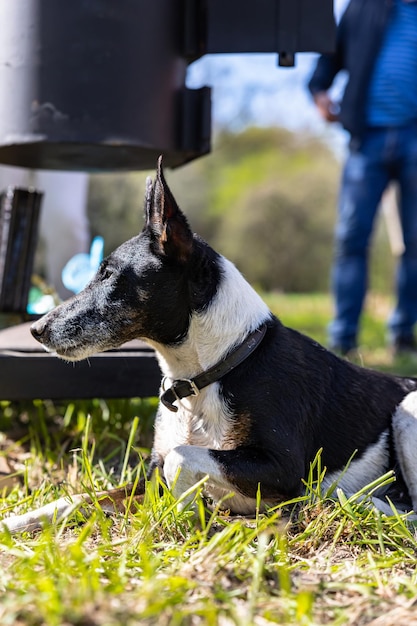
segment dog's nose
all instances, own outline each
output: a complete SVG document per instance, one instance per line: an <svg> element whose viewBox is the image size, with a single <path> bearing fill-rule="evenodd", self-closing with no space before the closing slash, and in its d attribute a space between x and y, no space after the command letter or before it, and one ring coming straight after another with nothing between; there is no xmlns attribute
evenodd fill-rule
<svg viewBox="0 0 417 626"><path fill-rule="evenodd" d="M46 325L42 318L38 320L31 325L30 330L33 336L36 340L41 341L42 336L45 330Z"/></svg>

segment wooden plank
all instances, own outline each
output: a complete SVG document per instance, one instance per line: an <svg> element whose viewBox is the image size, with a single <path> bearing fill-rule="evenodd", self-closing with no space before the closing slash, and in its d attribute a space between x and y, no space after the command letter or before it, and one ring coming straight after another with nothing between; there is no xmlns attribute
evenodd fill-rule
<svg viewBox="0 0 417 626"><path fill-rule="evenodd" d="M84 361L73 363L67 363L48 353L31 336L29 330L30 323L16 326L0 331L0 399L8 400L47 399L66 399L148 397L158 395L161 375L154 351L143 342L135 341L123 345L120 349L100 353Z"/></svg>
<svg viewBox="0 0 417 626"><path fill-rule="evenodd" d="M129 351L120 351L99 354L86 361L74 363L66 363L51 355L6 351L0 351L0 399L11 400L40 399L71 399L94 398L148 397L158 395L161 374L155 357L151 352Z"/></svg>

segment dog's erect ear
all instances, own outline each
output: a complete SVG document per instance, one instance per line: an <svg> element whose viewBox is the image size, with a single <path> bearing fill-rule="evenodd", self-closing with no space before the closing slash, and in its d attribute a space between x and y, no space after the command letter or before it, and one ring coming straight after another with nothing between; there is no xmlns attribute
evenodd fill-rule
<svg viewBox="0 0 417 626"><path fill-rule="evenodd" d="M162 155L158 160L156 179L154 184L149 177L146 182L145 208L146 228L152 232L160 253L184 262L188 259L192 251L193 237L186 218L178 206L167 184L163 173L162 162Z"/></svg>

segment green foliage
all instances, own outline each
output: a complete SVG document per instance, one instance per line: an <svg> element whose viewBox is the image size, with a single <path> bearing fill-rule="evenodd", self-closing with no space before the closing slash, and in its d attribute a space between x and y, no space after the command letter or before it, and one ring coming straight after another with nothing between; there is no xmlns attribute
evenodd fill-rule
<svg viewBox="0 0 417 626"><path fill-rule="evenodd" d="M251 128L238 135L226 133L219 136L212 154L204 159L205 163L195 175L201 178L207 177L210 182L206 211L208 227L203 222L204 215L199 217L199 232L217 249L233 261L250 281L263 289L277 289L287 291L303 291L326 290L332 251L333 227L339 167L334 157L320 142L309 137L302 137L281 129L269 129ZM182 206L193 223L196 209L187 203L187 194L179 191L178 196L184 199Z"/></svg>
<svg viewBox="0 0 417 626"><path fill-rule="evenodd" d="M92 174L90 180L88 209L91 232L92 236L100 235L104 237L105 243L105 254L109 253L122 243L139 233L143 225L143 207L145 188L146 172L139 173L105 174Z"/></svg>
<svg viewBox="0 0 417 626"><path fill-rule="evenodd" d="M231 259L252 283L263 289L296 292L324 291L328 288L333 245L333 235L339 183L340 167L333 154L317 139L301 133L295 134L279 128L250 128L239 134L223 132L215 140L213 153L167 174L168 181L182 208L189 218L192 227L216 249ZM138 172L127 174L97 174L92 176L90 191L89 208L92 233L104 235L106 253L139 232L142 225L142 211L146 176L154 172ZM380 291L391 291L394 261L390 255L384 227L380 225L374 237L371 285Z"/></svg>

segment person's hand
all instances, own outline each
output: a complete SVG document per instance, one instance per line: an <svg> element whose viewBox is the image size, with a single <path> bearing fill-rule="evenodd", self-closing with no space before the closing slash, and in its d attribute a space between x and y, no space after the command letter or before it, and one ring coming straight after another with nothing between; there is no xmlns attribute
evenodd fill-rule
<svg viewBox="0 0 417 626"><path fill-rule="evenodd" d="M319 92L314 95L314 101L318 109L320 114L325 120L329 122L333 122L338 121L339 117L339 112L340 108L338 104L333 101L328 95L327 92Z"/></svg>

